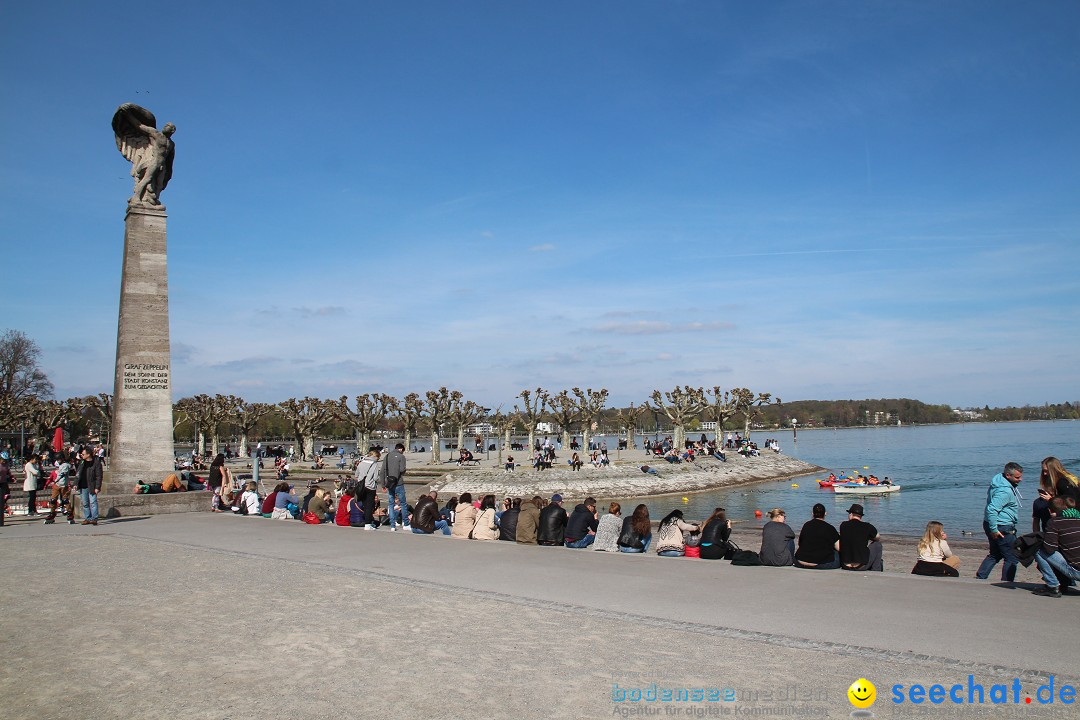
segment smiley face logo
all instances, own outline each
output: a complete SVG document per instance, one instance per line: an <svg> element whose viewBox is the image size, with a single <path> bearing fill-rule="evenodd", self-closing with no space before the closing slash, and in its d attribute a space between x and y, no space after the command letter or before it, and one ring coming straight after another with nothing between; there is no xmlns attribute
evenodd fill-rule
<svg viewBox="0 0 1080 720"><path fill-rule="evenodd" d="M861 709L869 708L876 701L876 689L874 685L863 677L851 684L848 690L848 696L849 700L854 707Z"/></svg>

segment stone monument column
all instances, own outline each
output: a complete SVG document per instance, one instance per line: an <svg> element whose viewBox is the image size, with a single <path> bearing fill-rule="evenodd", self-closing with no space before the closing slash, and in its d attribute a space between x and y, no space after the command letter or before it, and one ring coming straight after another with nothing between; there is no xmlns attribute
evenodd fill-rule
<svg viewBox="0 0 1080 720"><path fill-rule="evenodd" d="M174 468L173 432L166 250L166 216L164 209L131 204L127 211L118 327L111 440L110 483L106 493L130 492L135 483L161 482Z"/></svg>
<svg viewBox="0 0 1080 720"><path fill-rule="evenodd" d="M131 174L136 185L128 202L119 311L108 487L103 488L105 494L131 493L136 483L162 482L174 467L167 267L166 256L166 213L159 196L171 178L174 147L171 137L176 127L170 123L158 130L152 112L131 103L119 106L112 120L118 150L132 163Z"/></svg>

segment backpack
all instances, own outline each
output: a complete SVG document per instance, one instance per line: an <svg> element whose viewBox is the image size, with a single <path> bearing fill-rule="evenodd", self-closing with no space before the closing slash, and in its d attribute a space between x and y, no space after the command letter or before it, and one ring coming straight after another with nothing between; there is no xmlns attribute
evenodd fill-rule
<svg viewBox="0 0 1080 720"><path fill-rule="evenodd" d="M730 558L732 566L760 566L761 564L759 555L757 551L743 550L737 546L733 541L729 540L727 544L728 548L725 554L725 559Z"/></svg>

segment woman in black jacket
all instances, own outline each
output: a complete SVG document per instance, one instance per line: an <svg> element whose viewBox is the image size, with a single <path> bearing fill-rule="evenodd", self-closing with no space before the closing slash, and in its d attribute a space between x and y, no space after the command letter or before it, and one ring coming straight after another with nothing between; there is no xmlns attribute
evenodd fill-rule
<svg viewBox="0 0 1080 720"><path fill-rule="evenodd" d="M700 548L700 558L705 559L723 559L729 547L728 540L731 533L731 522L726 517L726 510L722 508L715 508L713 513L702 526Z"/></svg>
<svg viewBox="0 0 1080 720"><path fill-rule="evenodd" d="M639 503L631 516L624 519L621 532L618 541L619 551L625 553L646 553L652 538L651 523L647 506Z"/></svg>

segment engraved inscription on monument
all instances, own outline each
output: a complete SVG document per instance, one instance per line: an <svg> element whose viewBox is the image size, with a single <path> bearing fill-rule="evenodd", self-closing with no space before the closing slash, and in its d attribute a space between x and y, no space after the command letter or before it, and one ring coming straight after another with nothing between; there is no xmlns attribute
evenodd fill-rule
<svg viewBox="0 0 1080 720"><path fill-rule="evenodd" d="M123 390L169 390L169 365L138 363L123 363Z"/></svg>

